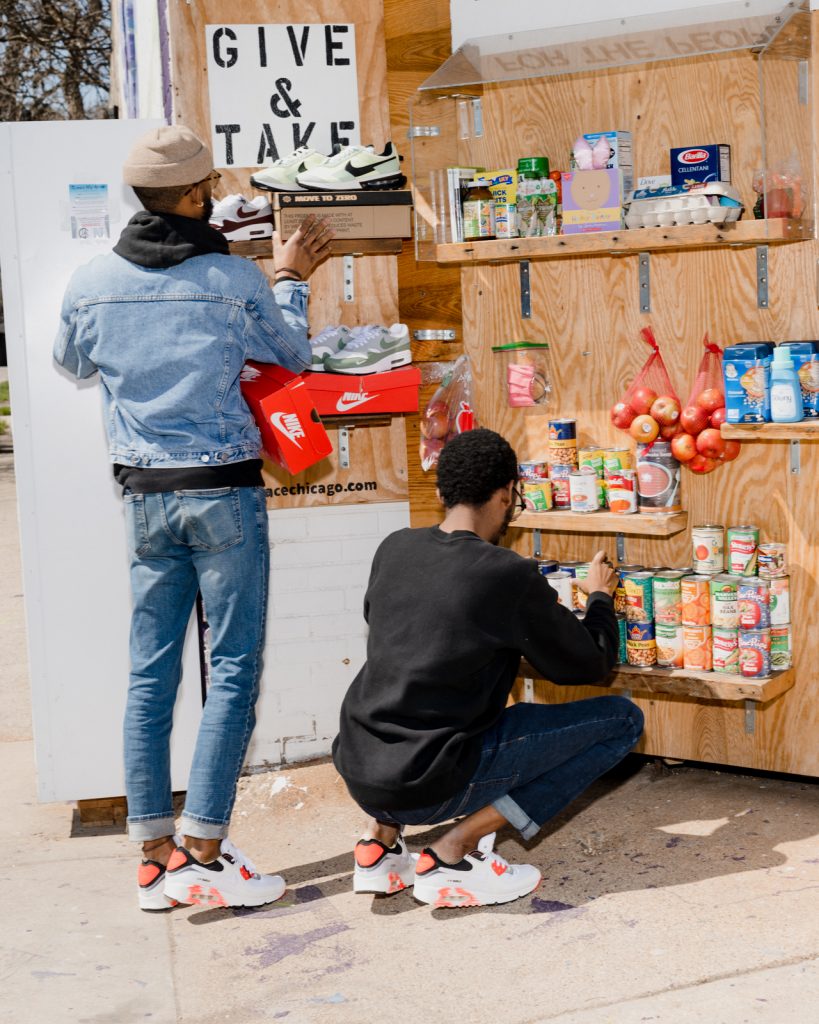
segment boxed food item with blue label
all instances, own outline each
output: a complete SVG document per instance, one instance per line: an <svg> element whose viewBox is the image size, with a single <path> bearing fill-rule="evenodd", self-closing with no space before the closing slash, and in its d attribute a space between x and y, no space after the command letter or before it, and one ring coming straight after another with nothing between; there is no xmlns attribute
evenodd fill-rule
<svg viewBox="0 0 819 1024"><path fill-rule="evenodd" d="M721 181L731 183L731 169L730 146L726 144L715 144L695 147L672 148L670 152L671 175L672 185L687 186L697 183Z"/></svg>
<svg viewBox="0 0 819 1024"><path fill-rule="evenodd" d="M727 346L723 353L723 372L725 388L726 421L732 423L770 422L771 417L770 394L770 382L772 355L775 346L769 342L755 342Z"/></svg>
<svg viewBox="0 0 819 1024"><path fill-rule="evenodd" d="M819 341L787 341L780 344L790 349L792 359L800 382L805 418L819 418Z"/></svg>

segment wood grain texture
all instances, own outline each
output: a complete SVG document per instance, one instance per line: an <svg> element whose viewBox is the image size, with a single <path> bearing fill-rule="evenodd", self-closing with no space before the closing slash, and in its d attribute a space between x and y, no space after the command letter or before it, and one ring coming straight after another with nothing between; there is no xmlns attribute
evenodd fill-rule
<svg viewBox="0 0 819 1024"><path fill-rule="evenodd" d="M515 528L538 529L545 532L562 532L592 534L620 533L633 536L669 537L686 530L688 517L685 512L675 514L654 516L640 513L622 515L604 511L585 513L557 510L545 512L525 512L510 525Z"/></svg>
<svg viewBox="0 0 819 1024"><path fill-rule="evenodd" d="M733 439L743 441L768 441L781 440L819 441L819 420L804 420L800 422L788 424L776 423L723 424L721 428L722 436L727 439Z"/></svg>

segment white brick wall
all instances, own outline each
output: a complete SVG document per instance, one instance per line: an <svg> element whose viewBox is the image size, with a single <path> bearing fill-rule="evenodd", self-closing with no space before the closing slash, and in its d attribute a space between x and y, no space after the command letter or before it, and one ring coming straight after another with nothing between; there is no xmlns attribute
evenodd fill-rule
<svg viewBox="0 0 819 1024"><path fill-rule="evenodd" d="M352 506L319 507L269 512L271 567L268 619L260 697L257 707L257 723L247 758L248 766L274 765L326 755L337 729L339 706L347 688L362 665L366 652L366 625L363 619L363 600L373 555L380 541L391 532L409 526L409 505L403 502Z"/></svg>

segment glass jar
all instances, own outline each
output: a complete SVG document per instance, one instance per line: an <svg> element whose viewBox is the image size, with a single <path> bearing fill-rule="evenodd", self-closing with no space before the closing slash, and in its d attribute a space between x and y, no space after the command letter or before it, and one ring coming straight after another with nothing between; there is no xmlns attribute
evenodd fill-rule
<svg viewBox="0 0 819 1024"><path fill-rule="evenodd" d="M519 159L518 167L517 214L519 235L523 237L538 237L558 234L557 213L558 196L556 182L550 178L549 160L545 157L529 157Z"/></svg>
<svg viewBox="0 0 819 1024"><path fill-rule="evenodd" d="M495 211L495 202L489 187L489 183L484 179L475 179L469 183L463 202L463 241L489 240L496 238Z"/></svg>

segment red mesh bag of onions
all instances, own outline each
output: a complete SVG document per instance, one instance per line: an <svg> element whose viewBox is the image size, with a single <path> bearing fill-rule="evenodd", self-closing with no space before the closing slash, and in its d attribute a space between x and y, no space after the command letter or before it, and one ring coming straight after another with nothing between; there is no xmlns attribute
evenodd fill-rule
<svg viewBox="0 0 819 1024"><path fill-rule="evenodd" d="M471 366L468 356L462 355L453 363L445 365L442 381L422 413L420 424L421 435L419 452L422 469L426 472L437 465L439 455L445 444L455 436L477 426L472 397L473 389Z"/></svg>

